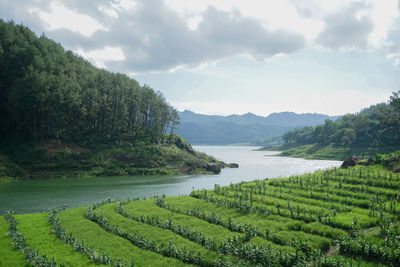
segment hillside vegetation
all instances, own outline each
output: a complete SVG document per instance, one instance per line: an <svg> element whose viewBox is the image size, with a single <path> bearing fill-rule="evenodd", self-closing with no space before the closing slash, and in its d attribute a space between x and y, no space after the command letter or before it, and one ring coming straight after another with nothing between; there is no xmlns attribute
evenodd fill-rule
<svg viewBox="0 0 400 267"><path fill-rule="evenodd" d="M334 159L343 160L352 155L362 158L374 157L376 153L388 153L400 149L400 101L399 92L394 92L387 104L381 104L369 107L356 114L348 114L335 121L330 120L326 120L324 124L318 126L312 127L299 128L288 132L283 135L284 144L273 149L284 150L281 155L317 159Z"/></svg>
<svg viewBox="0 0 400 267"><path fill-rule="evenodd" d="M22 146L20 151L15 151L7 156L0 156L0 181L15 178L25 179L30 178L60 178L106 176L163 175L170 175L204 173L219 173L222 168L230 166L205 154L193 150L189 143L177 135L168 135L162 144L150 144L143 142L134 144L127 142L120 146L99 146L89 149L54 141L32 146Z"/></svg>
<svg viewBox="0 0 400 267"><path fill-rule="evenodd" d="M223 187L216 185L214 190L193 191L190 196L160 197L144 200L135 199L117 202L107 201L88 207L34 214L14 215L10 213L5 215L5 220L0 217L0 234L1 238L0 263L5 266L55 265L78 266L101 265L132 266L397 266L400 262L399 223L398 219L400 214L399 201L400 175L382 171L374 167L357 166L349 169L333 169L287 178L246 182Z"/></svg>
<svg viewBox="0 0 400 267"><path fill-rule="evenodd" d="M122 74L114 73L93 67L90 63L70 51L66 51L58 44L44 36L38 38L26 27L0 21L0 89L0 136L2 141L17 144L31 141L38 142L49 139L57 139L82 145L102 143L115 143L125 140L146 140L153 143L159 142L168 127L175 123L178 118L177 112L166 102L160 92L156 92L148 86L140 86L138 82Z"/></svg>
<svg viewBox="0 0 400 267"><path fill-rule="evenodd" d="M38 37L26 27L1 20L0 22L0 179L12 177L27 178L87 175L125 175L195 173L199 171L208 171L207 163L216 161L208 156L194 152L186 141L173 134L174 129L179 122L178 112L167 103L163 95L146 85L142 86L136 81L124 75L96 68L81 57L63 49L60 45L43 35Z"/></svg>

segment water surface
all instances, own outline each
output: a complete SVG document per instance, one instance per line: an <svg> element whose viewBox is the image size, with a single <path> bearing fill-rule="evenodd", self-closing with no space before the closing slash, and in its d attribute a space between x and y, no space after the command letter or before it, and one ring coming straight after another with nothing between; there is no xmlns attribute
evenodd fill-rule
<svg viewBox="0 0 400 267"><path fill-rule="evenodd" d="M291 175L305 173L341 165L341 161L309 160L271 156L277 152L261 151L252 151L256 147L220 146L194 146L196 150L204 152L228 163L239 163L239 169L223 169L220 175L192 175L170 176L137 176L59 179L31 180L0 183L0 212L7 210L13 210L18 213L38 212L61 206L72 207L87 205L109 198L116 199L124 199L136 197L149 197L163 194L170 196L189 194L193 189L208 189L213 188L214 184L224 185L257 179L287 177Z"/></svg>

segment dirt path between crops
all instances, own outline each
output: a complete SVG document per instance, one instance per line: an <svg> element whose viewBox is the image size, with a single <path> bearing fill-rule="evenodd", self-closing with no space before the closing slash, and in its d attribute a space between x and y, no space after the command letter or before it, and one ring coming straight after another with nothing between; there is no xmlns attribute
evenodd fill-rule
<svg viewBox="0 0 400 267"><path fill-rule="evenodd" d="M327 257L333 256L334 255L338 255L339 253L340 246L339 244L335 246L330 248L330 249L327 253Z"/></svg>

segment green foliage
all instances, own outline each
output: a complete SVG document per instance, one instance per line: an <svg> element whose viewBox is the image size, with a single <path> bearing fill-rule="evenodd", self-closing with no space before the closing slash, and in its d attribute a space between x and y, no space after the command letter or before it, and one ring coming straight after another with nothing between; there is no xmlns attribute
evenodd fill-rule
<svg viewBox="0 0 400 267"><path fill-rule="evenodd" d="M263 138L253 139L250 143L250 145L255 146L267 146L272 147L282 145L283 143L282 135L273 135L275 136L270 136Z"/></svg>
<svg viewBox="0 0 400 267"><path fill-rule="evenodd" d="M61 242L52 231L47 219L47 214L43 213L37 213L39 214L17 215L16 217L19 223L19 231L23 234L26 239L27 244L36 249L40 253L47 255L52 255L57 262L66 266L96 266L89 259L80 253L76 252L74 248Z"/></svg>
<svg viewBox="0 0 400 267"><path fill-rule="evenodd" d="M36 249L31 247L26 241L25 236L19 231L18 226L18 222L14 216L13 212L7 212L4 217L9 223L9 229L8 233L12 241L13 246L24 254L27 261L28 262L35 266L45 267L49 267L56 266L57 263L54 257L50 258L43 254L39 254L39 253Z"/></svg>
<svg viewBox="0 0 400 267"><path fill-rule="evenodd" d="M29 263L26 260L23 253L11 246L12 242L12 239L7 235L8 229L8 224L4 217L0 215L0 248L1 246L0 253L0 266L34 266Z"/></svg>
<svg viewBox="0 0 400 267"><path fill-rule="evenodd" d="M25 171L22 169L16 164L10 161L6 156L2 155L0 155L0 178L15 177L22 177L26 175Z"/></svg>
<svg viewBox="0 0 400 267"><path fill-rule="evenodd" d="M15 218L10 213L7 217L11 223L10 234L15 245L23 250L30 260L54 259L58 264L88 265L92 262L124 267L131 263L140 266L184 266L188 264L200 266L384 266L397 266L400 261L400 244L399 201L400 175L378 169L374 166L358 166L350 169L333 169L285 178L260 180L223 186L215 185L214 190L198 190L187 196L154 198L147 200L136 199L117 202L109 200L84 208L50 212L48 218L50 225L46 222L46 214L17 215L20 222L18 229ZM14 260L7 256L4 261L7 267ZM8 242L5 253L13 253Z"/></svg>
<svg viewBox="0 0 400 267"><path fill-rule="evenodd" d="M286 151L281 155L311 158L338 159L342 160L354 154L362 158L372 157L377 153L386 153L400 148L400 123L399 92L393 93L388 103L376 105L363 110L357 114L348 114L336 121L326 120L324 124L314 127L299 128L288 132L283 135L284 144L279 148Z"/></svg>
<svg viewBox="0 0 400 267"><path fill-rule="evenodd" d="M95 250L99 254L104 254L116 259L120 259L128 263L132 262L136 265L141 266L187 266L187 265L177 260L170 258L165 258L158 254L132 245L128 240L116 235L105 231L97 224L85 218L87 208L77 208L60 212L58 216L60 223L68 234L72 234L76 239L85 242L85 245Z"/></svg>
<svg viewBox="0 0 400 267"><path fill-rule="evenodd" d="M173 213L169 211L154 204L154 199L146 200L138 202L130 202L123 206L123 210L117 212L121 212L124 211L131 218L137 220L142 220L139 218L158 218L159 221L163 222L170 221L172 225L180 225L182 229L189 228L194 231L201 233L205 239L212 239L217 243L224 240L228 238L233 238L235 234L241 238L243 234L239 233L231 232L231 230L219 225L210 224L202 219L191 216L185 214ZM162 202L161 199L156 199Z"/></svg>
<svg viewBox="0 0 400 267"><path fill-rule="evenodd" d="M70 51L66 51L58 44L44 36L38 37L26 27L0 20L0 165L0 179L5 180L11 177L51 177L61 175L56 172L76 173L80 175L162 175L177 174L181 172L195 173L204 170L203 163L215 160L194 152L189 143L173 133L179 122L178 112L168 104L162 94L146 85L142 86L136 81L122 74L114 73L93 67L90 63Z"/></svg>
<svg viewBox="0 0 400 267"><path fill-rule="evenodd" d="M70 145L61 143L57 149L52 148L43 148L46 146L28 145L21 146L20 150L15 151L9 158L0 155L0 173L0 178L14 177L27 178L83 177L94 176L124 176L128 175L132 176L141 175L172 175L202 173L208 173L205 166L206 163L218 163L222 168L225 164L205 154L193 150L187 141L176 135L165 134L164 144L150 144L143 142L138 144L126 143L122 145L106 146L95 147L90 150ZM18 167L23 165L24 169ZM46 152L46 149L53 153ZM25 171L29 168L29 172Z"/></svg>
<svg viewBox="0 0 400 267"><path fill-rule="evenodd" d="M178 112L168 104L160 92L156 92L147 85L140 86L138 82L122 74L113 73L93 67L90 63L70 51L66 51L58 44L44 36L38 37L26 27L9 22L0 21L0 45L1 49L0 72L0 139L5 143L21 144L31 141L38 143L44 140L55 139L67 142L80 144L84 146L99 144L116 144L124 141L137 142L144 141L148 143L161 143L164 137L164 133L172 131L179 122Z"/></svg>
<svg viewBox="0 0 400 267"><path fill-rule="evenodd" d="M109 231L121 236L128 240L135 245L161 254L167 257L177 258L185 262L205 266L214 266L217 262L224 263L235 262L235 260L227 257L220 257L217 253L213 252L214 247L209 247L203 248L201 245L195 244L200 242L189 242L188 239L193 241L199 239L199 234L178 226L173 226L168 221L164 223L157 218L142 217L137 220L131 220L124 217L115 212L116 204L101 206L95 209L89 209L87 215L90 220L94 221ZM155 233L152 226L160 228ZM99 210L100 214L96 213L95 210ZM170 232L178 234L176 235Z"/></svg>

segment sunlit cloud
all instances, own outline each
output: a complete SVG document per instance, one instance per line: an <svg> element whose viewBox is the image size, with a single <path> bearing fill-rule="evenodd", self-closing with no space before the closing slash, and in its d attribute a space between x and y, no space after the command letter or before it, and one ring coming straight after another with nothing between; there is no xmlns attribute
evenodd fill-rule
<svg viewBox="0 0 400 267"><path fill-rule="evenodd" d="M97 67L104 68L106 67L106 63L110 61L121 61L125 59L124 53L123 52L121 48L117 47L106 47L103 49L87 51L86 51L82 49L78 49L76 52L80 55L89 60L93 62L93 64L97 66Z"/></svg>
<svg viewBox="0 0 400 267"><path fill-rule="evenodd" d="M50 12L43 11L37 8L32 8L28 11L38 14L41 19L45 24L45 28L50 31L63 28L68 29L74 32L77 32L87 37L91 36L94 33L99 30L107 30L98 21L91 17L87 15L78 13L78 12L69 9L62 5L58 3L52 2L50 6L51 8Z"/></svg>

